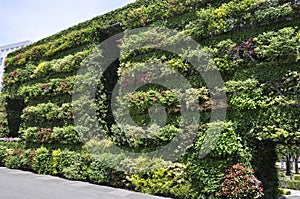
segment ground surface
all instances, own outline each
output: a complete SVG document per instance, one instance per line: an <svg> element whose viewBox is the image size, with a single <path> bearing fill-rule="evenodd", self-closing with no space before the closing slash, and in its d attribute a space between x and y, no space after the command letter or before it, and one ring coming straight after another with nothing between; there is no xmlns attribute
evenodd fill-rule
<svg viewBox="0 0 300 199"><path fill-rule="evenodd" d="M125 190L117 189L109 187L95 185L83 182L71 181L51 176L44 176L22 171L9 169L0 167L0 199L166 199L166 198L147 195L142 194Z"/></svg>
<svg viewBox="0 0 300 199"><path fill-rule="evenodd" d="M71 181L52 176L46 176L34 174L30 172L26 172L17 170L13 170L1 167L0 168L0 199L70 199L169 199L167 198L147 195L125 190L119 189L103 186L95 185L83 182ZM291 196L284 196L288 199L300 199L300 191L291 190Z"/></svg>

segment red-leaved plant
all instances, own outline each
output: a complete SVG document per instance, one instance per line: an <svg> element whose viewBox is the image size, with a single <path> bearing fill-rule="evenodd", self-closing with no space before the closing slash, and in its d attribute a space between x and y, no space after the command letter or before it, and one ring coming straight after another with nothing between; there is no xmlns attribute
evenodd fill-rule
<svg viewBox="0 0 300 199"><path fill-rule="evenodd" d="M220 198L241 199L254 199L259 198L263 196L263 190L261 181L258 180L254 175L254 170L246 167L238 163L226 169L226 175L224 181L220 186L219 192L216 193L216 195L222 197Z"/></svg>

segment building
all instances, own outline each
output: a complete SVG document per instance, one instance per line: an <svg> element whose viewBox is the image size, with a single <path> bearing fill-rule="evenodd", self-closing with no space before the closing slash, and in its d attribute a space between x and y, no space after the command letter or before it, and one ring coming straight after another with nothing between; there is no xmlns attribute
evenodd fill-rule
<svg viewBox="0 0 300 199"><path fill-rule="evenodd" d="M0 92L2 88L2 84L1 86L5 66L4 68L5 59L9 53L13 51L23 47L30 44L32 42L30 41L22 41L24 42L20 42L3 46L0 46Z"/></svg>

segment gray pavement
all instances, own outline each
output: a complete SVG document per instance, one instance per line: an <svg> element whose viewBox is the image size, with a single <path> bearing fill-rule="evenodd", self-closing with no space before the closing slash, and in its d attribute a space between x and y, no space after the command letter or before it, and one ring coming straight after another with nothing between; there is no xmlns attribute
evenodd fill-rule
<svg viewBox="0 0 300 199"><path fill-rule="evenodd" d="M0 199L171 199L167 198L147 195L126 190L113 188L104 186L94 185L89 183L77 181L72 181L60 178L54 176L42 175L38 175L30 172L8 169L0 166ZM300 191L291 190L291 195L285 197L288 199L300 199Z"/></svg>
<svg viewBox="0 0 300 199"><path fill-rule="evenodd" d="M103 186L94 185L86 182L71 181L52 176L40 175L34 174L30 172L26 172L17 170L13 170L1 167L0 168L0 199L166 199L166 198L154 196L147 195L130 191Z"/></svg>

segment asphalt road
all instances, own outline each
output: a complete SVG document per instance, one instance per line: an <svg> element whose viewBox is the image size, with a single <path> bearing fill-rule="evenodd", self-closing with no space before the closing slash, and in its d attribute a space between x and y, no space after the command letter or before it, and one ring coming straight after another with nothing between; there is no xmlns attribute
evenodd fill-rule
<svg viewBox="0 0 300 199"><path fill-rule="evenodd" d="M8 169L6 168L0 167L0 199L171 199L167 198L147 195L126 190L118 189L104 186L94 185L89 183L76 181L72 181L52 176L40 175L34 174L34 173L17 170ZM290 190L293 193L289 196L286 196L287 199L300 199L300 191Z"/></svg>
<svg viewBox="0 0 300 199"><path fill-rule="evenodd" d="M147 195L125 190L102 186L95 185L83 182L65 180L57 177L39 175L27 172L0 167L0 199L166 199L166 198L154 196Z"/></svg>

